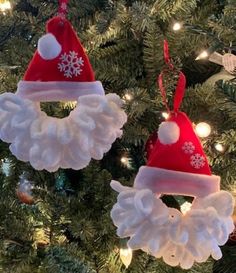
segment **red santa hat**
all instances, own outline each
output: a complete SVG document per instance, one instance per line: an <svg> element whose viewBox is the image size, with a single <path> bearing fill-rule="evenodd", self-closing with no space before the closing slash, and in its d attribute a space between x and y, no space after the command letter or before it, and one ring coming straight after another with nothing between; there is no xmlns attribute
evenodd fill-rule
<svg viewBox="0 0 236 273"><path fill-rule="evenodd" d="M104 90L100 81L95 81L94 73L89 60L70 22L66 19L60 16L57 16L48 21L46 29L47 33L38 40L38 47L31 62L30 63L23 80L18 83L17 95L35 101L46 101L77 100L79 96L93 94L104 95Z"/></svg>
<svg viewBox="0 0 236 273"><path fill-rule="evenodd" d="M159 77L159 84L165 105L169 113L168 119L160 124L157 134L157 140L149 154L147 165L140 168L134 183L134 188L148 188L158 194L166 194L185 195L197 197L203 197L220 190L220 177L211 174L211 171L200 141L194 131L192 123L185 113L178 111L184 94L186 80L184 74L180 73L174 99L174 108L171 112L167 105L165 91L162 82L163 72ZM168 46L165 42L165 58L168 65L172 68L168 55Z"/></svg>

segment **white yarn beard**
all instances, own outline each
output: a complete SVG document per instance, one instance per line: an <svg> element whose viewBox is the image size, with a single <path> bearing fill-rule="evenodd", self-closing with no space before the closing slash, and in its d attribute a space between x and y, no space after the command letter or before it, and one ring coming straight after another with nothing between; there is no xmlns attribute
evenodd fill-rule
<svg viewBox="0 0 236 273"><path fill-rule="evenodd" d="M234 200L230 193L223 191L213 193L203 198L196 198L192 205L191 210L184 215L177 209L167 207L157 195L148 189L138 189L122 186L118 181L111 181L111 187L118 192L117 202L110 213L115 226L118 227L117 231L117 235L122 238L129 237L128 246L132 249L140 249L158 258L163 257L164 262L172 266L176 266L180 265L183 269L187 269L191 268L194 262L203 262L207 260L211 254L215 260L222 258L222 254L218 245L224 245L226 242L230 233L234 230L234 225L231 216L233 212L234 204Z"/></svg>
<svg viewBox="0 0 236 273"><path fill-rule="evenodd" d="M105 96L93 95L79 96L77 106L68 117L61 119L47 116L40 108L39 104L11 93L6 93L0 96L0 138L7 143L11 143L10 148L11 152L20 160L30 163L35 169L40 170L44 169L48 171L53 172L60 168L71 168L76 170L81 169L87 166L92 158L98 160L102 159L104 153L108 151L116 138L122 135L121 127L123 126L127 119L125 112L121 109L123 102L116 94L109 94Z"/></svg>

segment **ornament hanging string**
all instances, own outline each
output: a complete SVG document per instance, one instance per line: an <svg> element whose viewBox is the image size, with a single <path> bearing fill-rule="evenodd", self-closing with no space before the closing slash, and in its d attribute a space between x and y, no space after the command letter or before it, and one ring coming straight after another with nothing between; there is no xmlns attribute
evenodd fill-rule
<svg viewBox="0 0 236 273"><path fill-rule="evenodd" d="M181 71L179 74L179 78L177 84L174 97L174 107L173 111L175 112L179 112L178 111L184 95L186 83L186 79L184 74ZM157 79L157 83L160 89L164 105L169 113L171 112L167 102L166 93L166 91L163 82L163 76L165 72L163 70ZM168 42L165 39L164 41L164 56L165 62L169 67L172 70L174 70L174 67L172 63L171 62L169 54Z"/></svg>
<svg viewBox="0 0 236 273"><path fill-rule="evenodd" d="M69 0L59 0L58 16L59 16L64 19L66 18L66 15L68 11L67 3L68 5Z"/></svg>

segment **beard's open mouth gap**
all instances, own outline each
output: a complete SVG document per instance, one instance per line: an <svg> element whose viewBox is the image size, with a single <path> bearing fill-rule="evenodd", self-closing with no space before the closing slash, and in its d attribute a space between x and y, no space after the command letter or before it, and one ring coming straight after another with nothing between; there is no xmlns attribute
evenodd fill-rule
<svg viewBox="0 0 236 273"><path fill-rule="evenodd" d="M72 110L76 107L77 103L77 101L60 102L61 101L56 102L52 101L54 102L40 102L40 107L41 111L45 112L47 115L48 116L61 119L69 116Z"/></svg>

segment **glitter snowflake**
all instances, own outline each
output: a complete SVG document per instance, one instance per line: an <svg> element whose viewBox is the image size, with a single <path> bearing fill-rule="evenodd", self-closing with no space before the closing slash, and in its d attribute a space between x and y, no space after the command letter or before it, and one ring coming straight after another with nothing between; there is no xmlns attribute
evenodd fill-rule
<svg viewBox="0 0 236 273"><path fill-rule="evenodd" d="M60 72L64 72L64 76L68 78L73 78L71 77L76 76L80 75L83 70L81 68L84 64L84 59L83 61L82 57L78 57L78 53L77 53L74 51L70 51L69 54L65 53L60 56L61 63L58 64L58 70L59 68Z"/></svg>
<svg viewBox="0 0 236 273"><path fill-rule="evenodd" d="M182 147L182 149L184 152L184 153L188 154L192 154L194 152L195 148L195 147L192 142L185 142Z"/></svg>
<svg viewBox="0 0 236 273"><path fill-rule="evenodd" d="M63 2L61 5L61 9L63 10L67 10L67 4Z"/></svg>
<svg viewBox="0 0 236 273"><path fill-rule="evenodd" d="M202 168L205 164L205 158L201 155L197 153L198 154L195 154L190 157L191 161L190 163L194 168L198 169Z"/></svg>

